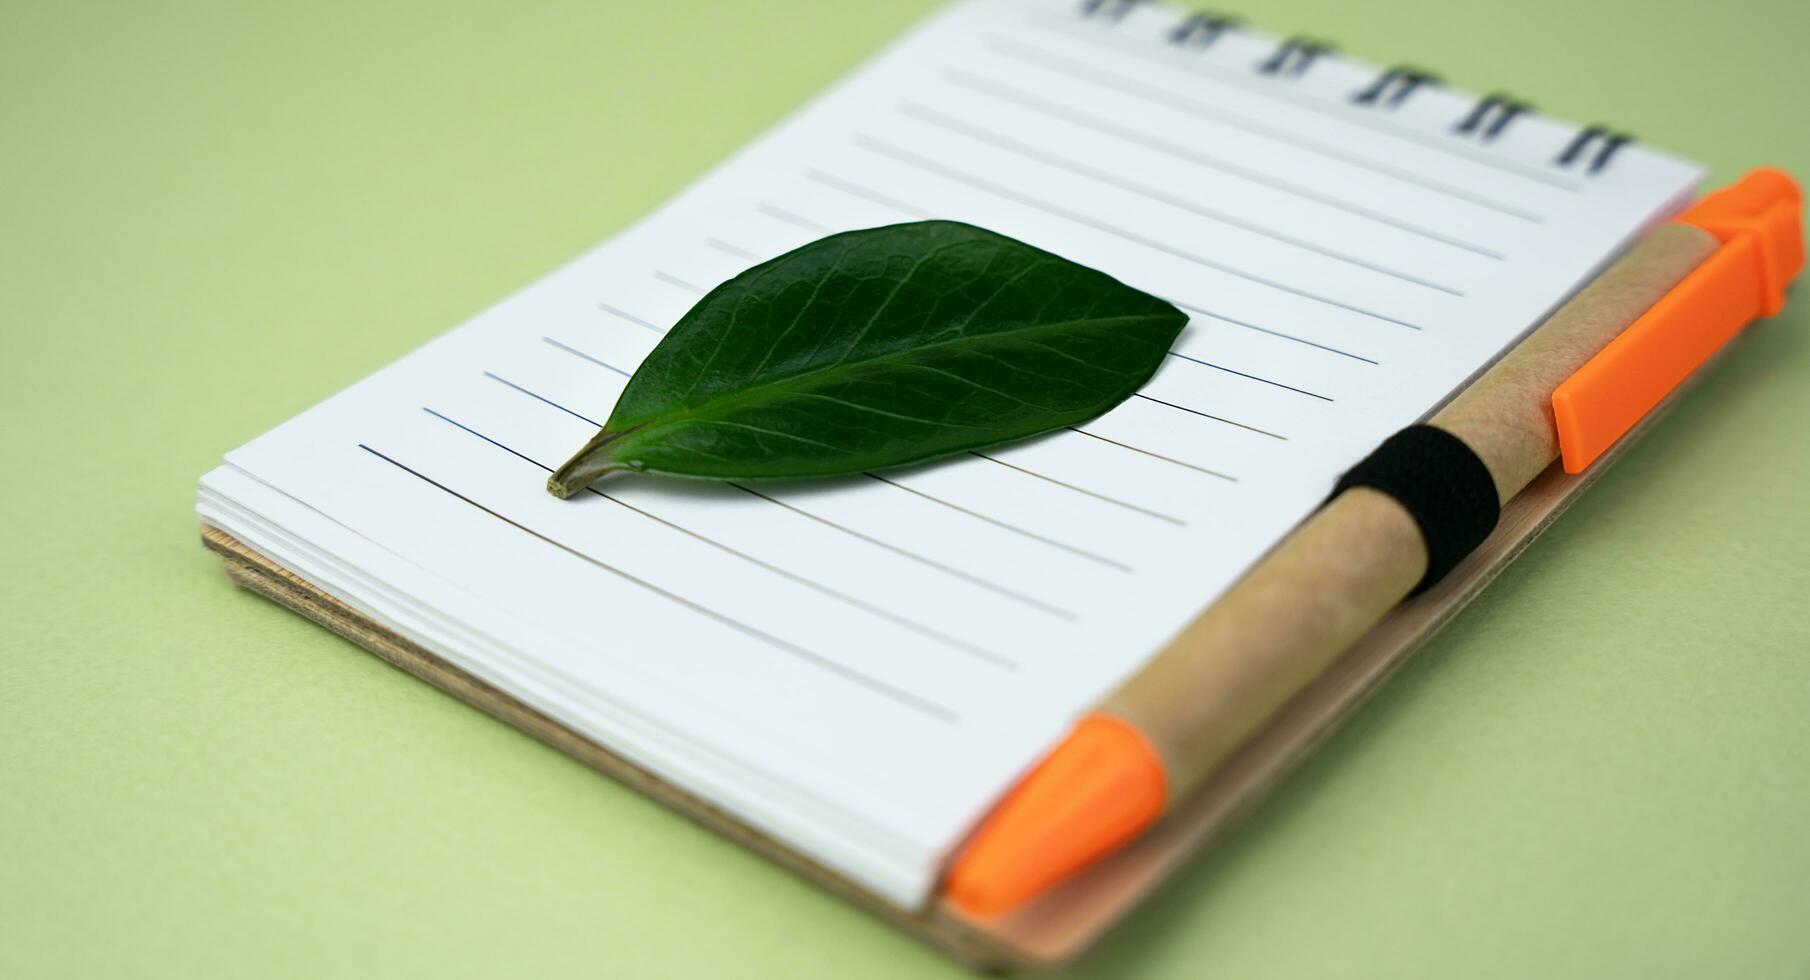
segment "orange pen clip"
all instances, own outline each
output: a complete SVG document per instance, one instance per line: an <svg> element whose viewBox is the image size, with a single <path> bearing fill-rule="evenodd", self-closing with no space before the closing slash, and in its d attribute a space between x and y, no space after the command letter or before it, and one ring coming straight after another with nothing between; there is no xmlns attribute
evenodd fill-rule
<svg viewBox="0 0 1810 980"><path fill-rule="evenodd" d="M1565 472L1582 472L1754 318L1775 315L1783 307L1786 287L1804 265L1800 190L1790 177L1775 168L1754 169L1735 184L1705 196L1676 220L1714 234L1722 246L1664 297L1555 390L1551 398Z"/></svg>

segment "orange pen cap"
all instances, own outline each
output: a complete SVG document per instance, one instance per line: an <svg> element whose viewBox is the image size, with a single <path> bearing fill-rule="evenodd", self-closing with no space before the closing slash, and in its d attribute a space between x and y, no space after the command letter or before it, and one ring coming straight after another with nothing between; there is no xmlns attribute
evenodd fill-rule
<svg viewBox="0 0 1810 980"><path fill-rule="evenodd" d="M1097 712L1086 717L990 814L951 868L945 892L959 908L976 916L1003 914L1134 837L1161 816L1167 800L1167 777L1159 755L1148 739L1127 721Z"/></svg>

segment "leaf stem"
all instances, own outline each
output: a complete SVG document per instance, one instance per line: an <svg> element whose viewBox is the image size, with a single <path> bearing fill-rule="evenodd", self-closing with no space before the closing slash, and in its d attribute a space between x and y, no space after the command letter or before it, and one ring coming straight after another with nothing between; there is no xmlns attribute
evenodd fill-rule
<svg viewBox="0 0 1810 980"><path fill-rule="evenodd" d="M569 499L609 473L625 469L613 461L610 444L640 428L636 427L614 432L604 429L591 438L578 452L556 470L547 481L548 492L561 499Z"/></svg>

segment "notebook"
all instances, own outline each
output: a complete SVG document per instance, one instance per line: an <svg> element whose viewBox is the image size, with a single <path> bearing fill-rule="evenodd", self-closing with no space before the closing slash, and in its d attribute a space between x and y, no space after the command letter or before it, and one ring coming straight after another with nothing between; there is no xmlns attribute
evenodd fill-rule
<svg viewBox="0 0 1810 980"><path fill-rule="evenodd" d="M1411 69L1383 70L1314 45L1147 3L964 0L950 5L646 218L432 342L233 452L200 482L199 516L346 608L888 903L922 908L948 859L987 808L1091 704L1158 650L1323 499L1337 475L1398 428L1428 415L1643 231L1690 201L1700 168L1607 131L1546 118L1507 98L1455 92ZM544 491L545 476L596 431L638 363L707 289L751 265L832 232L932 217L970 221L1104 271L1187 310L1191 323L1147 388L1101 418L1049 436L940 463L828 482L719 484L627 477L565 502Z"/></svg>

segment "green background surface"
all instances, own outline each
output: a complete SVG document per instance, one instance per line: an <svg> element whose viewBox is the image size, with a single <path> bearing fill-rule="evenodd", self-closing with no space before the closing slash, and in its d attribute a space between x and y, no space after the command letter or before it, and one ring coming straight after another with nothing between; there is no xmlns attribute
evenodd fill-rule
<svg viewBox="0 0 1810 980"><path fill-rule="evenodd" d="M0 625L0 976L940 976L958 968L845 904L230 584L197 542L193 481L225 452L440 332L645 212L930 9L930 0L769 3L0 3L0 500L6 521ZM1187 977L1803 977L1810 973L1810 516L1809 299L1755 330L1718 371L1224 846L1195 865L1074 973ZM1423 61L1473 91L1505 87L1568 119L1605 119L1709 165L1718 181L1765 161L1810 174L1805 4L1458 0L1368 6L1336 0L1270 0L1242 11L1275 31L1311 30L1377 62Z"/></svg>

